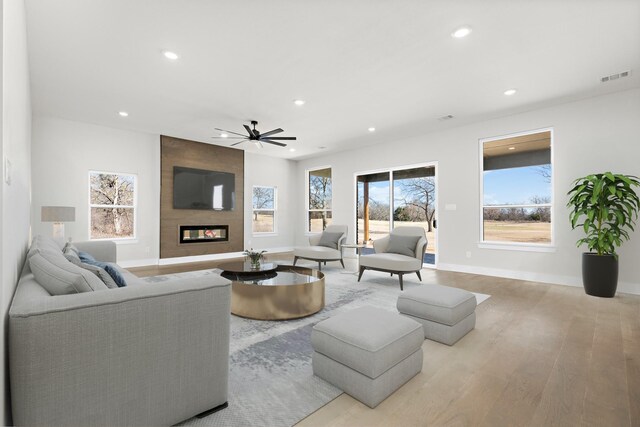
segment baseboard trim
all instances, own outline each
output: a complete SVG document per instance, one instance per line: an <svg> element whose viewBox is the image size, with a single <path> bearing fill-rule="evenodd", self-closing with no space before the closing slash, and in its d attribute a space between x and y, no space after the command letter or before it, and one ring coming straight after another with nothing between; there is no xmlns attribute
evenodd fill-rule
<svg viewBox="0 0 640 427"><path fill-rule="evenodd" d="M148 266L157 265L158 263L158 259L156 258L152 258L148 259L128 260L121 261L118 261L118 265L123 268L141 267Z"/></svg>
<svg viewBox="0 0 640 427"><path fill-rule="evenodd" d="M577 287L582 287L582 279L578 276L570 276L549 274L514 270L499 269L487 267L465 265L444 263L439 263L437 268L441 270L507 278L519 280L538 282ZM640 283L618 281L617 292L640 295Z"/></svg>

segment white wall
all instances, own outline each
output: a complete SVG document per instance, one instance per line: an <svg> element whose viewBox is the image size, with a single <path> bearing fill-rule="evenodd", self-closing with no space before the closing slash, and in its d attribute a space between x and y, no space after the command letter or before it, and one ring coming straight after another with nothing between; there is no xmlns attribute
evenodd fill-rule
<svg viewBox="0 0 640 427"><path fill-rule="evenodd" d="M264 249L292 248L295 238L295 225L297 216L295 200L297 200L297 186L295 182L297 166L295 161L264 156L253 153L245 152L245 248ZM276 231L275 235L252 235L252 189L254 185L259 186L272 186L277 187L277 196Z"/></svg>
<svg viewBox="0 0 640 427"><path fill-rule="evenodd" d="M124 266L152 265L159 261L160 135L141 133L48 117L35 117L33 124L33 199L31 215L34 234L51 234L51 224L40 222L40 206L74 206L76 210L76 222L65 224L65 235L76 241L88 240L89 234L88 185L88 170L134 173L138 176L137 237L134 242L120 242L118 248L118 262ZM289 208L294 197L295 162L249 153L245 155L245 248L251 247L265 249L290 248L293 244L295 211ZM270 185L278 187L279 207L277 236L253 237L251 231L251 191L253 185ZM224 256L212 256L195 257L199 260L220 258Z"/></svg>
<svg viewBox="0 0 640 427"><path fill-rule="evenodd" d="M29 217L31 193L31 163L30 159L31 141L31 108L28 57L24 2L20 0L3 1L2 8L2 137L3 178L0 185L2 193L2 232L2 253L1 257L2 287L0 291L0 305L1 309L0 324L1 337L0 342L3 369L0 369L0 397L3 403L0 407L0 422L5 425L10 424L9 389L7 366L7 314L30 239L30 226ZM8 185L4 180L5 166L5 159L11 162L11 181Z"/></svg>
<svg viewBox="0 0 640 427"><path fill-rule="evenodd" d="M53 118L35 117L33 124L33 147L32 151L33 185L32 218L33 233L51 235L52 224L40 222L41 206L72 206L76 208L76 222L65 224L65 236L77 241L84 241L89 239L88 176L89 170L136 174L138 195L136 240L118 243L118 262L134 261L138 264L147 264L155 262L159 255L160 151L160 141L158 135L135 132Z"/></svg>
<svg viewBox="0 0 640 427"><path fill-rule="evenodd" d="M580 253L584 251L575 247L575 242L580 236L580 232L569 229L566 193L574 179L587 174L609 170L619 173L640 175L640 146L637 139L640 134L640 89L635 89L456 128L356 150L342 152L299 162L297 174L298 193L304 194L304 171L320 165L331 165L333 169L333 222L348 224L352 232L355 214L354 172L434 161L439 161L439 268L580 286ZM555 203L554 210L556 251L552 253L522 252L478 248L480 220L479 209L479 139L546 127L554 127L554 183ZM640 264L637 260L640 249L640 232L635 231L630 242L625 243L619 250L620 258L619 291L640 293ZM298 202L297 244L304 244L305 219L303 199ZM457 204L457 211L444 211L444 204ZM466 257L466 251L471 251L471 258Z"/></svg>

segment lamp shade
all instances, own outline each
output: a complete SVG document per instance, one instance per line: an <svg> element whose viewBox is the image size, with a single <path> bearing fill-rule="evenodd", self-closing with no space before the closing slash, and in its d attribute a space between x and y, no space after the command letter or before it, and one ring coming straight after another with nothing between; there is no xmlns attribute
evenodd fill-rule
<svg viewBox="0 0 640 427"><path fill-rule="evenodd" d="M42 206L41 211L41 222L75 222L75 207L51 206Z"/></svg>

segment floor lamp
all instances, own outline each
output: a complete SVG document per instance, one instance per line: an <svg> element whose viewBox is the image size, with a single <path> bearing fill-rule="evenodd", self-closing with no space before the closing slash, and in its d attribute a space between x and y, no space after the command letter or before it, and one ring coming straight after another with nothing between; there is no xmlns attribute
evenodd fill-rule
<svg viewBox="0 0 640 427"><path fill-rule="evenodd" d="M53 222L52 233L54 239L64 243L65 239L64 222L75 222L75 207L51 206L42 206L41 211L41 222Z"/></svg>

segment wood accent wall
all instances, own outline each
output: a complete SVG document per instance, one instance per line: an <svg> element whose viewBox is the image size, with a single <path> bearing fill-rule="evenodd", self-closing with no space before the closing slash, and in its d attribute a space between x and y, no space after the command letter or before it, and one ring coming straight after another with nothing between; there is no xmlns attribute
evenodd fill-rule
<svg viewBox="0 0 640 427"><path fill-rule="evenodd" d="M161 136L161 189L160 212L160 258L168 258L244 251L244 151L240 150L165 136ZM173 166L181 166L199 169L228 172L235 174L235 209L231 211L173 209ZM229 225L229 242L208 242L185 244L179 244L179 225Z"/></svg>

